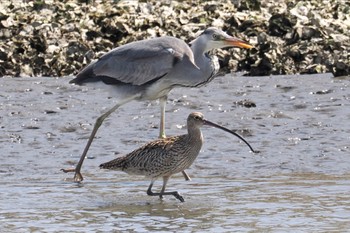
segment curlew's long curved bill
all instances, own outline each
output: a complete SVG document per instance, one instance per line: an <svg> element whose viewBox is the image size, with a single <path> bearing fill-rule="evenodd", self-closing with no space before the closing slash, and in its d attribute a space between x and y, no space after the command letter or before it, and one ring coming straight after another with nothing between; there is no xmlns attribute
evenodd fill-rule
<svg viewBox="0 0 350 233"><path fill-rule="evenodd" d="M244 41L233 37L228 37L230 38L225 38L224 40L226 45L231 46L239 47L242 48L249 49L253 48L253 46Z"/></svg>
<svg viewBox="0 0 350 233"><path fill-rule="evenodd" d="M238 134L226 128L212 122L207 120L203 120L204 125L212 126L223 130L234 135L243 141L250 149L253 153L257 153L257 151L255 151L249 143L242 137Z"/></svg>

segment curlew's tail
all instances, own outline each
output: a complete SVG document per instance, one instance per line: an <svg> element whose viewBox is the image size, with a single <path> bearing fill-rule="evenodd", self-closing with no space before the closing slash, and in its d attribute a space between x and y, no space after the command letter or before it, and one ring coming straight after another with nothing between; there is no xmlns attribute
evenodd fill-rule
<svg viewBox="0 0 350 233"><path fill-rule="evenodd" d="M118 170L123 170L125 169L127 164L125 158L126 157L119 157L121 158L117 158L108 162L104 163L99 166L101 169L105 169Z"/></svg>

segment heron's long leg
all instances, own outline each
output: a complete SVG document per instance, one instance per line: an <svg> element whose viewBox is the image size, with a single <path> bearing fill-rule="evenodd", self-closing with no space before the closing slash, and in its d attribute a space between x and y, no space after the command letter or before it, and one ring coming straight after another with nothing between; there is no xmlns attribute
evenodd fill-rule
<svg viewBox="0 0 350 233"><path fill-rule="evenodd" d="M147 191L147 194L151 196L159 196L161 200L163 196L166 195L172 195L176 198L182 202L184 202L184 198L176 191L170 192L165 192L166 184L170 177L169 176L165 176L164 178L163 176L163 186L160 193L153 193L151 190L155 181L156 180L152 180L150 185Z"/></svg>
<svg viewBox="0 0 350 233"><path fill-rule="evenodd" d="M182 173L186 181L190 181L191 179L185 170L183 170Z"/></svg>
<svg viewBox="0 0 350 233"><path fill-rule="evenodd" d="M129 98L125 98L125 99L121 101L108 111L99 117L96 121L92 132L85 147L83 152L77 165L74 169L60 169L64 172L75 172L74 179L75 182L79 182L83 180L83 177L80 171L85 158L88 151L97 132L99 128L102 124L105 119L112 113L122 105L136 98L138 96L133 96Z"/></svg>
<svg viewBox="0 0 350 233"><path fill-rule="evenodd" d="M167 98L167 96L166 96L159 98L161 111L160 123L160 127L159 138L166 138L165 129L165 110Z"/></svg>
<svg viewBox="0 0 350 233"><path fill-rule="evenodd" d="M166 96L159 98L161 111L160 124L160 129L159 138L166 138L165 129L165 110L167 98L167 96ZM189 176L186 172L187 171L182 171L182 173L186 181L192 180L191 179Z"/></svg>

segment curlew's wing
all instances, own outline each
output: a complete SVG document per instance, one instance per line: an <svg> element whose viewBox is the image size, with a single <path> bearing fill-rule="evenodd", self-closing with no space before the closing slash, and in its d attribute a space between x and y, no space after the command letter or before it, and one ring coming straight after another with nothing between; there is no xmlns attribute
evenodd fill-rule
<svg viewBox="0 0 350 233"><path fill-rule="evenodd" d="M162 37L158 38L150 39L130 43L114 49L107 53L98 60L84 68L71 83L81 84L86 82L103 81L108 84L118 84L125 83L135 85L142 85L146 83L154 81L169 73L174 66L186 56L194 63L193 54L188 45L182 40L172 37Z"/></svg>

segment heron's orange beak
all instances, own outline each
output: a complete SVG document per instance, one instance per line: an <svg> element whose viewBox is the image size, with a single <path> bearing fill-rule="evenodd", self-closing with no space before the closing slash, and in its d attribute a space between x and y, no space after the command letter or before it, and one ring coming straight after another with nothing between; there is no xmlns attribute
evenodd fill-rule
<svg viewBox="0 0 350 233"><path fill-rule="evenodd" d="M253 48L253 46L242 40L236 38L230 37L232 38L226 38L224 39L224 43L228 46L233 46L242 48L249 49Z"/></svg>

